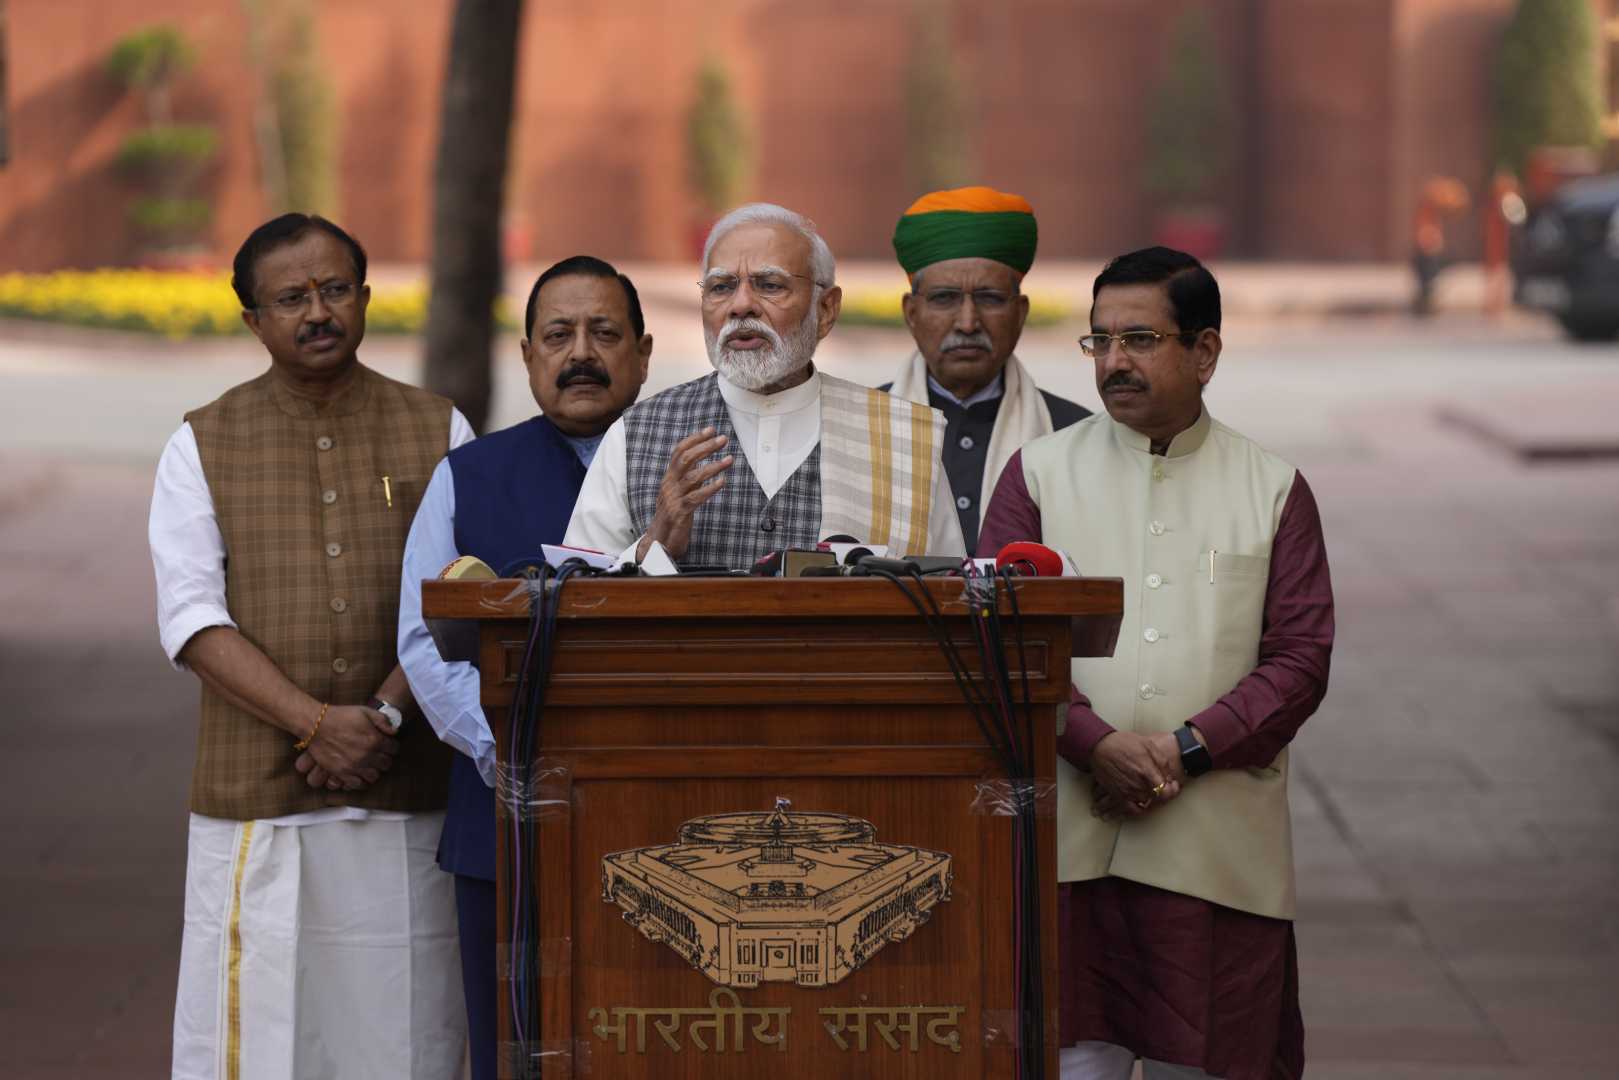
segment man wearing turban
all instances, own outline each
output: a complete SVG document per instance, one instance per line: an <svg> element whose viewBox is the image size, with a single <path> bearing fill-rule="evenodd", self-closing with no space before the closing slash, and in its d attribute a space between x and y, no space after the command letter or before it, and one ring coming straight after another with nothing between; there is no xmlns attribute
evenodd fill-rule
<svg viewBox="0 0 1619 1080"><path fill-rule="evenodd" d="M1014 352L1030 308L1019 288L1034 259L1038 226L1028 201L984 186L931 193L914 202L900 219L892 239L896 254L912 285L903 302L904 316L917 347L894 381L882 388L899 397L940 410L947 419L943 458L968 550L975 550L981 514L1008 459L1026 442L1088 417L1090 410L1039 389Z"/></svg>

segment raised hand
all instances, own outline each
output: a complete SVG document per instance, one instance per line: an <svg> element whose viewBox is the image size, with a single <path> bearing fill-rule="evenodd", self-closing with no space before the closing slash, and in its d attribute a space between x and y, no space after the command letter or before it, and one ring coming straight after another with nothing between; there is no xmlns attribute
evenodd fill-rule
<svg viewBox="0 0 1619 1080"><path fill-rule="evenodd" d="M659 490L653 521L637 549L637 560L643 560L652 542L659 542L673 559L680 559L690 546L692 524L695 510L724 487L725 479L721 474L733 464L734 454L706 464L702 461L726 446L727 439L711 426L676 443Z"/></svg>

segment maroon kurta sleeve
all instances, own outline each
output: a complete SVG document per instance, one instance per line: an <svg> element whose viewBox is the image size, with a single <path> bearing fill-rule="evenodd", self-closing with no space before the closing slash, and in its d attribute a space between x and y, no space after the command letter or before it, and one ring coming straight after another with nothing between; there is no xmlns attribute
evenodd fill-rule
<svg viewBox="0 0 1619 1080"><path fill-rule="evenodd" d="M1014 453L1000 475L980 527L977 557L993 559L1006 544L1018 541L1042 541L1042 512L1029 493L1022 464L1021 449Z"/></svg>
<svg viewBox="0 0 1619 1080"><path fill-rule="evenodd" d="M1190 720L1205 737L1217 768L1263 767L1270 764L1322 701L1326 691L1335 627L1333 593L1316 501L1302 474L1297 474L1284 506L1272 548L1258 665L1231 690Z"/></svg>
<svg viewBox="0 0 1619 1080"><path fill-rule="evenodd" d="M982 558L993 558L1006 544L1018 541L1043 541L1041 512L1028 490L1019 450L1010 458L997 483L981 527L977 555ZM1076 687L1072 687L1065 729L1057 741L1057 753L1078 768L1087 769L1093 747L1104 736L1116 730L1094 712L1088 699Z"/></svg>

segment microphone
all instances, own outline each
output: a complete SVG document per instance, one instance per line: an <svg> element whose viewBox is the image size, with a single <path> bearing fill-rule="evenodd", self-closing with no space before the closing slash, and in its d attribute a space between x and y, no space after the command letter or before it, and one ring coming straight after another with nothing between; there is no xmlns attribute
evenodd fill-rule
<svg viewBox="0 0 1619 1080"><path fill-rule="evenodd" d="M495 571L481 559L470 555L460 555L443 568L438 576L439 580L457 581L466 580L491 580L496 578Z"/></svg>
<svg viewBox="0 0 1619 1080"><path fill-rule="evenodd" d="M912 559L882 557L873 555L867 555L860 558L855 565L854 571L857 575L868 576L876 572L885 572L903 577L915 572L920 573L921 565Z"/></svg>
<svg viewBox="0 0 1619 1080"><path fill-rule="evenodd" d="M1039 543L1030 541L1015 541L1004 546L996 555L995 562L997 570L1008 570L1015 575L1028 576L1060 577L1064 575L1065 568L1063 555L1054 549Z"/></svg>
<svg viewBox="0 0 1619 1080"><path fill-rule="evenodd" d="M842 577L849 576L856 572L855 568L836 564L806 565L796 576L805 578L816 577Z"/></svg>
<svg viewBox="0 0 1619 1080"><path fill-rule="evenodd" d="M831 563L808 567L802 570L798 576L809 577L864 577L885 572L902 577L909 576L913 570L920 571L920 565L912 559L898 559L866 554L854 561L841 564Z"/></svg>
<svg viewBox="0 0 1619 1080"><path fill-rule="evenodd" d="M950 575L962 573L964 564L967 560L959 556L919 555L913 554L906 557L908 561L916 562L924 575Z"/></svg>

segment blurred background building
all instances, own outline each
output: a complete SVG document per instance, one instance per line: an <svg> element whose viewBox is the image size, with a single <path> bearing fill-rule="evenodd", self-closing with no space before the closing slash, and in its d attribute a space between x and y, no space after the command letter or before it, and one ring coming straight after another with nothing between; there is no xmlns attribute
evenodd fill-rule
<svg viewBox="0 0 1619 1080"><path fill-rule="evenodd" d="M687 259L718 203L757 196L807 211L842 256L885 256L894 217L926 187L980 181L1027 195L1039 210L1044 254L1090 257L1202 231L1235 257L1295 260L1404 259L1424 178L1456 176L1482 204L1494 173L1492 68L1516 0L1021 0L971 5L940 0L831 0L796 6L753 0L623 0L595 5L531 4L523 26L506 225L507 252L520 259L584 249L623 260ZM424 261L450 1L218 0L1 0L0 269L36 270L135 261L154 235L183 236L216 259L280 204L318 205L354 229L380 261ZM1619 0L1592 0L1608 148L1619 135ZM166 70L161 41L119 67L111 58L133 33L155 25L179 30L181 59ZM141 188L141 165L156 163L166 189ZM1476 236L1459 237L1454 255L1476 255Z"/></svg>

